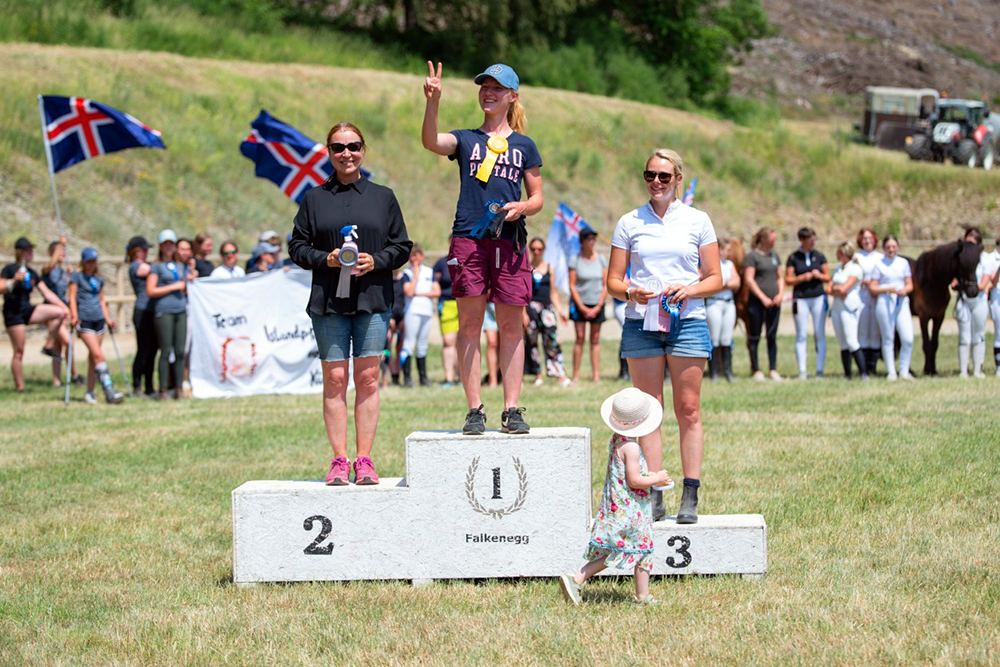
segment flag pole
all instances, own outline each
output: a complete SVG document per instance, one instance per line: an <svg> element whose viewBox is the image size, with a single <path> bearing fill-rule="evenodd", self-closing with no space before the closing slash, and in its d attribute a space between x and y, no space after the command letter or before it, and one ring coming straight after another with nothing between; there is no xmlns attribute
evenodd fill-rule
<svg viewBox="0 0 1000 667"><path fill-rule="evenodd" d="M60 239L64 236L60 210L55 181L54 176L51 147L47 137L46 128L46 120L45 116L43 96L39 94L38 98L40 114L41 126L47 162L57 221L59 235Z"/></svg>

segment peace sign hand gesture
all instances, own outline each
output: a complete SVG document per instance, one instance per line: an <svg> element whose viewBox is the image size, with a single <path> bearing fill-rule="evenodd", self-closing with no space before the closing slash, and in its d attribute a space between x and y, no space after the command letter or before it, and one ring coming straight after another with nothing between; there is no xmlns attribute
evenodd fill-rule
<svg viewBox="0 0 1000 667"><path fill-rule="evenodd" d="M424 89L425 96L428 101L436 101L440 99L442 91L441 79L442 65L439 61L436 73L432 62L428 61L429 72L429 76L425 78Z"/></svg>

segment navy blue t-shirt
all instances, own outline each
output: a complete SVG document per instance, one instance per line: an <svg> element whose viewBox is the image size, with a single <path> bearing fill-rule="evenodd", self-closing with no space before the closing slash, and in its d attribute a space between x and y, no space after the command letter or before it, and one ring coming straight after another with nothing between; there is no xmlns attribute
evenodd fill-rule
<svg viewBox="0 0 1000 667"><path fill-rule="evenodd" d="M489 135L479 129L469 130L455 130L450 133L459 141L456 152L448 158L458 162L461 186L452 233L455 237L468 237L479 221L486 213L486 202L492 199L498 199L504 202L519 201L521 198L523 171L543 165L535 143L528 137L516 132L507 137L508 150L499 156L489 181L485 183L476 179L476 173L488 150L486 145ZM500 238L509 239L514 236L514 226L504 225Z"/></svg>

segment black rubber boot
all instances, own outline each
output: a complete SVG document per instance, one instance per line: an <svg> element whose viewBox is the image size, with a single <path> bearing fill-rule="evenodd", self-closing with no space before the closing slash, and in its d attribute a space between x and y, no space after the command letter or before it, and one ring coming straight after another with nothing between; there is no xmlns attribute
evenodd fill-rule
<svg viewBox="0 0 1000 667"><path fill-rule="evenodd" d="M720 348L722 359L722 368L725 378L728 382L732 382L734 378L732 368L732 346L722 346Z"/></svg>
<svg viewBox="0 0 1000 667"><path fill-rule="evenodd" d="M404 387L413 387L413 384L411 376L412 357L407 357L405 361L401 364L404 378Z"/></svg>
<svg viewBox="0 0 1000 667"><path fill-rule="evenodd" d="M426 357L422 358L418 357L416 360L418 370L420 386L430 386L431 384L426 371Z"/></svg>
<svg viewBox="0 0 1000 667"><path fill-rule="evenodd" d="M709 380L714 381L718 378L718 367L721 360L721 352L719 347L714 347L712 350L712 356L709 360L708 366L709 374Z"/></svg>
<svg viewBox="0 0 1000 667"><path fill-rule="evenodd" d="M853 361L851 352L847 349L843 349L841 352L842 366L843 364L845 378L849 380L852 376L852 367Z"/></svg>
<svg viewBox="0 0 1000 667"><path fill-rule="evenodd" d="M858 368L859 373L862 380L868 380L869 378L864 352L861 348L852 353L853 358Z"/></svg>
<svg viewBox="0 0 1000 667"><path fill-rule="evenodd" d="M659 521L665 518L666 514L663 498L663 492L655 489L650 489L652 496L652 518L654 522Z"/></svg>
<svg viewBox="0 0 1000 667"><path fill-rule="evenodd" d="M681 524L695 524L698 520L697 510L698 498L698 487L687 485L683 485L683 493L679 510L677 516L676 523Z"/></svg>
<svg viewBox="0 0 1000 667"><path fill-rule="evenodd" d="M1000 377L1000 347L994 347L993 351L994 351L996 374Z"/></svg>

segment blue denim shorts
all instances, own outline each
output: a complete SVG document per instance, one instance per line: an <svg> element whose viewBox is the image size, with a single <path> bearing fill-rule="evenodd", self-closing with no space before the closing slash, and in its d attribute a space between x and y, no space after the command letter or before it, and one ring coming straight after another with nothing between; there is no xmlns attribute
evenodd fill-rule
<svg viewBox="0 0 1000 667"><path fill-rule="evenodd" d="M379 313L361 313L350 316L331 314L320 317L310 315L318 347L319 357L322 361L333 362L347 360L350 356L357 357L382 356L385 349L390 312L386 311Z"/></svg>
<svg viewBox="0 0 1000 667"><path fill-rule="evenodd" d="M678 326L670 332L651 332L642 330L643 323L642 319L625 319L622 334L621 358L657 357L667 355L680 357L711 358L711 344L708 326L704 319L681 319Z"/></svg>

